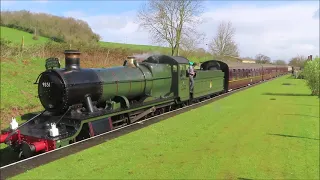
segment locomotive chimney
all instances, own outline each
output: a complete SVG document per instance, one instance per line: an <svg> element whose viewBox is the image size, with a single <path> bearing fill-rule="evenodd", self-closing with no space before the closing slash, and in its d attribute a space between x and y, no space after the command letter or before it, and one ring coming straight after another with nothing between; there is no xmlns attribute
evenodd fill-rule
<svg viewBox="0 0 320 180"><path fill-rule="evenodd" d="M134 56L128 56L126 61L125 59L124 66L134 67L137 67L138 65L136 61Z"/></svg>
<svg viewBox="0 0 320 180"><path fill-rule="evenodd" d="M65 69L68 70L73 70L80 69L80 53L81 55L80 51L76 50L65 50L64 55L65 53Z"/></svg>

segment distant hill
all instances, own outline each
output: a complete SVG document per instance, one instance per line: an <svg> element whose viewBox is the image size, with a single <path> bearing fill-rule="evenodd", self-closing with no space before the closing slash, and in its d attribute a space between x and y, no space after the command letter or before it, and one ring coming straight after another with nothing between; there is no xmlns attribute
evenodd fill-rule
<svg viewBox="0 0 320 180"><path fill-rule="evenodd" d="M37 41L33 39L33 34L20 30L19 30L12 28L2 26L0 27L1 31L1 38L5 40L12 41L10 42L21 44L22 40L22 37L24 37L24 43L25 45L42 44L47 42L52 41L52 40L46 37L39 36ZM170 52L170 48L157 46L145 45L126 44L111 42L106 42L100 41L99 43L102 47L113 48L118 48L134 50L144 52L164 53L168 53Z"/></svg>
<svg viewBox="0 0 320 180"><path fill-rule="evenodd" d="M27 45L43 43L50 41L48 38L39 36L38 40L35 40L31 37L33 37L33 35L29 33L24 31L18 30L11 28L1 26L1 38L8 40L14 43L19 43L19 45L22 41L22 37L24 37L24 44Z"/></svg>
<svg viewBox="0 0 320 180"><path fill-rule="evenodd" d="M49 38L54 40L58 42L96 43L100 40L100 36L92 31L87 22L81 20L77 20L73 18L68 18L57 16L52 15L44 13L32 13L28 11L23 10L21 11L1 11L1 20L0 25L15 29L24 31L33 34Z"/></svg>

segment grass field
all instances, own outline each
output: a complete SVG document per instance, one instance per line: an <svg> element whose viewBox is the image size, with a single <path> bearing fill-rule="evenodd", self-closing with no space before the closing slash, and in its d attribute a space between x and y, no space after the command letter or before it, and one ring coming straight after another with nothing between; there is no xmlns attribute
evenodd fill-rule
<svg viewBox="0 0 320 180"><path fill-rule="evenodd" d="M15 177L12 179L39 179L43 178L56 179L104 179L108 178L115 179L131 178L140 179L201 179L205 178L214 179L235 179L239 178L256 179L319 179L319 98L309 95L310 91L305 85L304 80L292 79L286 76L235 94L205 106L185 113L97 146L37 168ZM290 83L290 85L283 85L283 83Z"/></svg>
<svg viewBox="0 0 320 180"><path fill-rule="evenodd" d="M147 52L164 53L170 53L171 51L171 49L167 47L154 46L146 45L127 44L119 43L109 42L105 42L101 41L102 42L98 42L102 45L101 46L113 48L126 48L130 49L143 51Z"/></svg>
<svg viewBox="0 0 320 180"><path fill-rule="evenodd" d="M24 40L25 46L37 44L41 44L46 42L50 40L49 39L44 37L39 36L39 40L33 40L32 37L33 35L29 33L11 28L1 26L1 38L12 41L12 42L21 44L22 38L22 36L24 36ZM136 51L152 53L159 54L159 53L164 54L170 55L171 53L171 49L167 47L154 46L148 45L144 45L126 44L110 42L106 42L100 41L100 45L104 47L113 48L117 48L128 49ZM193 61L198 62L212 58L210 57L203 57L199 58L190 56L192 57L188 57L189 59Z"/></svg>
<svg viewBox="0 0 320 180"><path fill-rule="evenodd" d="M46 42L50 40L48 38L39 36L39 40L34 40L32 39L33 35L29 33L15 29L1 26L1 38L4 38L11 41L15 43L21 43L23 35L24 39L25 45L29 45L45 43ZM142 51L146 52L163 53L170 53L170 48L157 46L144 45L126 44L119 43L107 42L100 41L101 46L112 48L121 48Z"/></svg>
<svg viewBox="0 0 320 180"><path fill-rule="evenodd" d="M45 61L42 59L28 59L14 60L6 61L1 61L1 129L5 128L11 120L11 116L16 116L20 120L19 114L23 113L27 113L29 111L33 111L38 110L42 108L40 102L38 98L36 98L37 94L37 85L33 84L36 80L38 76L41 72L45 70Z"/></svg>
<svg viewBox="0 0 320 180"><path fill-rule="evenodd" d="M4 39L9 40L13 42L13 43L17 43L21 44L23 35L24 37L24 44L26 45L41 44L46 42L50 40L49 39L44 37L39 36L39 38L38 40L34 40L32 39L33 35L34 34L32 34L22 31L11 28L1 26L1 38L6 38Z"/></svg>

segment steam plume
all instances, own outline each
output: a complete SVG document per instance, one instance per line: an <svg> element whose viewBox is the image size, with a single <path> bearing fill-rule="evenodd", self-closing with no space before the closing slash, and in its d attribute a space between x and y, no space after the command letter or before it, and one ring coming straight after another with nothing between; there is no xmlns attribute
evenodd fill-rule
<svg viewBox="0 0 320 180"><path fill-rule="evenodd" d="M137 61L142 61L153 55L161 55L161 53L159 52L150 52L146 53L138 54L131 55L135 57Z"/></svg>

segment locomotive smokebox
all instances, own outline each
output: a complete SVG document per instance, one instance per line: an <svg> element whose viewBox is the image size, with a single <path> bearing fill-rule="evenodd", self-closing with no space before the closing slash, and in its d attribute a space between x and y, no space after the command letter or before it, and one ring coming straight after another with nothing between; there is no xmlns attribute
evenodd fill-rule
<svg viewBox="0 0 320 180"><path fill-rule="evenodd" d="M65 66L66 70L75 70L80 69L80 53L81 55L80 51L76 50L65 50L64 55L65 53Z"/></svg>

